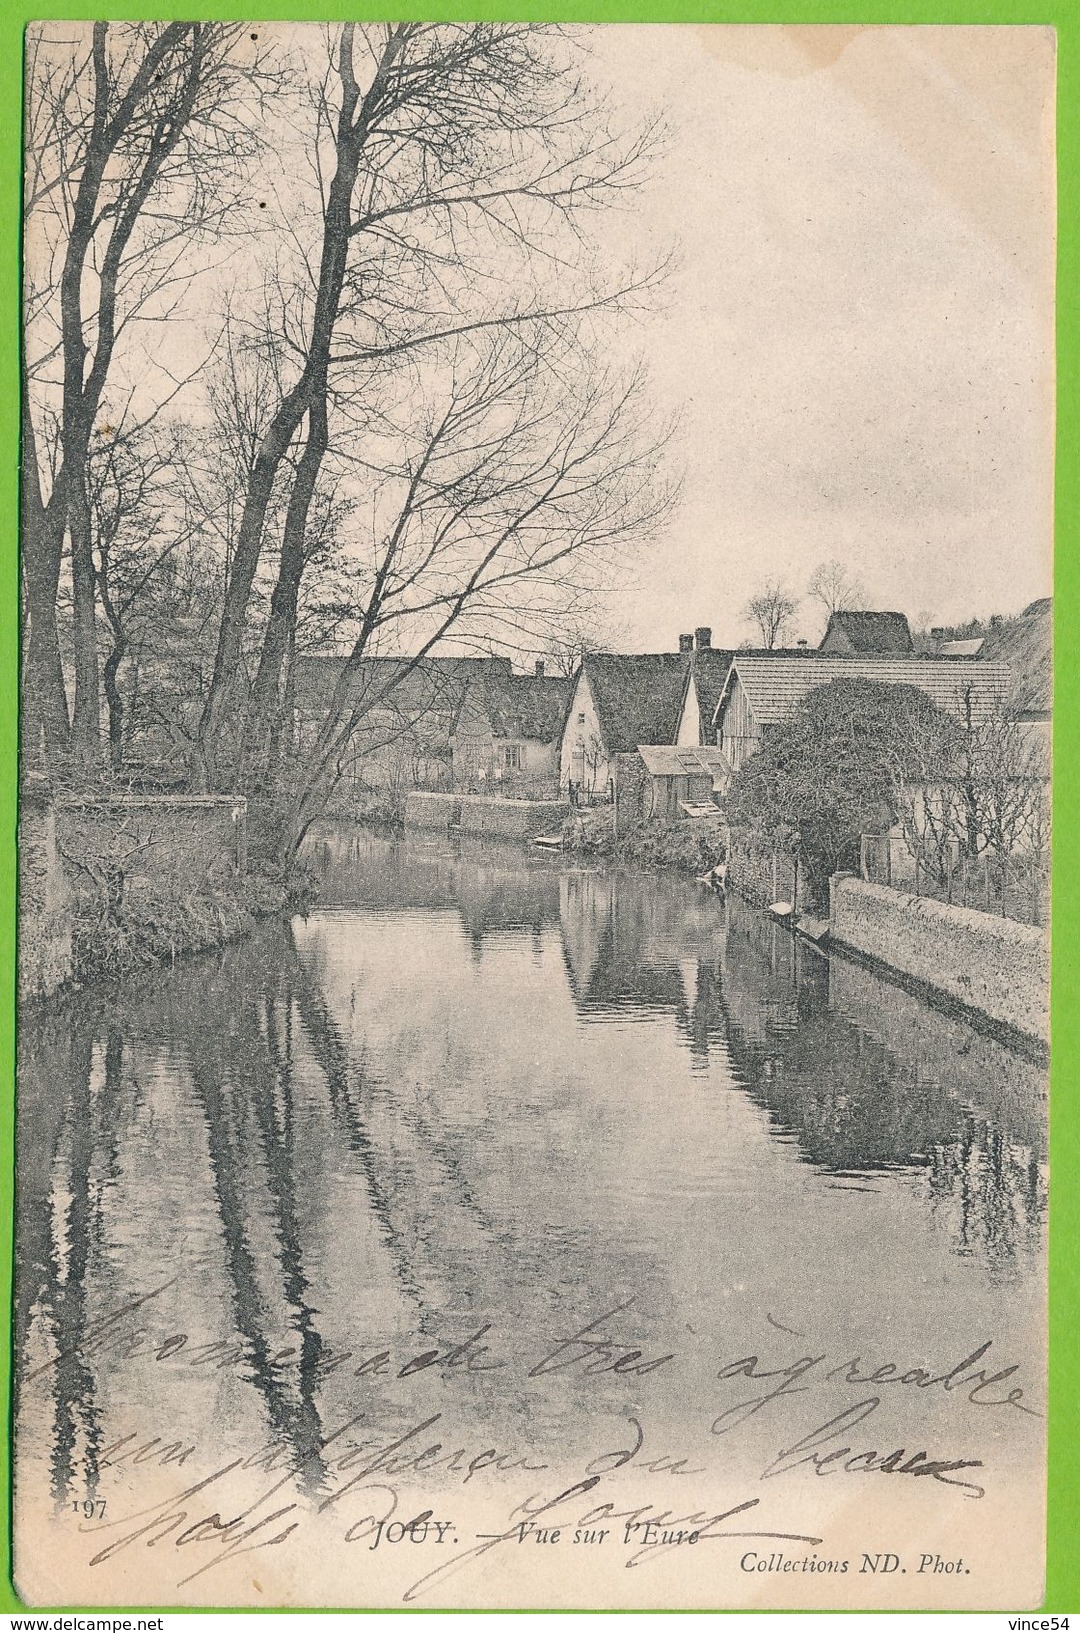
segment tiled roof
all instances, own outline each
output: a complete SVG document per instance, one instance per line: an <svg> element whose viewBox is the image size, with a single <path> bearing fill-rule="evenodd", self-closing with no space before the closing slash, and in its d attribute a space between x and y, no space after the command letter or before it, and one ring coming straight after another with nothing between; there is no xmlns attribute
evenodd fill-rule
<svg viewBox="0 0 1080 1633"><path fill-rule="evenodd" d="M638 745L638 752L651 776L701 776L730 775L730 765L725 754L718 746L705 744L700 746Z"/></svg>
<svg viewBox="0 0 1080 1633"><path fill-rule="evenodd" d="M691 655L691 662L688 668L679 713L681 717L690 684L696 685L700 720L707 731L712 720L733 658L747 656L789 656L793 658L815 657L816 653L805 647L768 649L754 648L723 649L710 647L695 649Z"/></svg>
<svg viewBox="0 0 1080 1633"><path fill-rule="evenodd" d="M898 653L911 652L913 644L907 618L903 613L892 611L836 611L831 614L821 645L824 646L831 634L840 633L846 636L855 654Z"/></svg>
<svg viewBox="0 0 1080 1633"><path fill-rule="evenodd" d="M856 677L888 684L916 686L941 708L957 714L969 688L976 717L989 713L997 700L1008 695L1011 677L1008 664L966 658L872 657L837 656L815 653L812 661L784 656L735 656L716 712L721 711L737 674L759 728L782 719L814 688L840 678Z"/></svg>
<svg viewBox="0 0 1080 1633"><path fill-rule="evenodd" d="M1012 680L1009 697L1012 706L1021 712L1039 713L1048 712L1052 705L1053 682L1052 601L1048 598L1034 603L1021 617L990 625L980 656L985 660L1006 662L1011 670Z"/></svg>
<svg viewBox="0 0 1080 1633"><path fill-rule="evenodd" d="M667 653L663 654L588 654L583 665L594 697L604 742L608 753L633 751L641 743L672 743L675 737L690 654Z"/></svg>

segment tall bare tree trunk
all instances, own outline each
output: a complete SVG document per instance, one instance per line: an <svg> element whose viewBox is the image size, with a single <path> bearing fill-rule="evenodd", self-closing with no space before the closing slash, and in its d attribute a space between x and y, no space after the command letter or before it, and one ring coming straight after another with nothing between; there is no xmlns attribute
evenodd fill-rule
<svg viewBox="0 0 1080 1633"><path fill-rule="evenodd" d="M92 769L100 760L101 748L100 691L96 613L95 572L93 559L91 517L83 477L84 466L69 484L69 529L72 557L73 633L75 684L72 729L72 747L75 760L84 769Z"/></svg>
<svg viewBox="0 0 1080 1633"><path fill-rule="evenodd" d="M24 526L22 557L28 619L23 706L23 740L32 754L36 754L43 737L46 766L52 776L62 775L66 768L70 751L70 728L56 617L56 588L59 567L54 575L39 540L29 540Z"/></svg>
<svg viewBox="0 0 1080 1633"><path fill-rule="evenodd" d="M313 404L320 404L323 416L331 344L339 312L349 250L353 193L361 156L373 116L384 93L387 76L400 51L403 32L399 27L389 32L374 79L362 100L353 67L354 25L344 25L337 58L343 97L335 131L336 166L327 197L317 293L307 354L300 378L284 397L259 448L250 479L227 587L213 674L201 720L191 774L193 789L215 787L236 771L223 763L222 742L241 656L249 599L263 544L266 517L276 476L290 445ZM305 524L310 495L305 503L302 490L309 477L312 491L322 457L317 434L309 439L310 458L298 474L299 495L296 526L301 528L298 547L303 548L301 520ZM282 618L292 576L300 583L295 558L291 557L278 610ZM268 692L274 659L270 659L263 692Z"/></svg>
<svg viewBox="0 0 1080 1633"><path fill-rule="evenodd" d="M310 509L321 465L329 444L324 380L308 414L308 437L298 467L285 521L279 568L253 692L253 717L249 730L248 753L271 781L280 761L284 721L283 682L287 657L294 644L300 585L306 560L306 535Z"/></svg>
<svg viewBox="0 0 1080 1633"><path fill-rule="evenodd" d="M22 454L20 512L21 559L29 627L25 634L25 657L22 737L31 756L36 756L43 737L46 766L52 776L63 775L70 750L70 725L57 626L56 603L62 553L64 508L55 490L49 508L42 503L36 444L26 387L24 382L22 408Z"/></svg>

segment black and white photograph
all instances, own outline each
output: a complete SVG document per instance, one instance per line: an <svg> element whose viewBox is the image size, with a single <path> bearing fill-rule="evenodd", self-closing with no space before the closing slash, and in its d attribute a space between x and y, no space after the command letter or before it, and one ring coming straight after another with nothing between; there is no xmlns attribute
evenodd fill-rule
<svg viewBox="0 0 1080 1633"><path fill-rule="evenodd" d="M13 1448L14 1588L28 1606L436 1609L1024 1610L1042 1602L1045 1553L1054 428L1055 32L1036 26L47 21L25 33L21 433L18 999Z"/></svg>

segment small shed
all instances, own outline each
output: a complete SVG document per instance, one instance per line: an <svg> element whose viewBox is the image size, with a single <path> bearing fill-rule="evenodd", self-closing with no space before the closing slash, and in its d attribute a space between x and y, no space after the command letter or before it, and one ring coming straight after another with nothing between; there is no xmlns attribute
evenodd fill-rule
<svg viewBox="0 0 1080 1633"><path fill-rule="evenodd" d="M688 808L712 805L714 793L722 792L730 775L730 766L722 750L714 745L683 746L665 745L639 745L637 750L647 773L642 800L642 816L671 822L694 813Z"/></svg>

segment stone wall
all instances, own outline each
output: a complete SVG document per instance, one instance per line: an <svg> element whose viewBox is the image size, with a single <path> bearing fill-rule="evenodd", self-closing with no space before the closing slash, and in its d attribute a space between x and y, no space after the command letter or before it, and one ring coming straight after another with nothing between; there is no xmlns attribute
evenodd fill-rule
<svg viewBox="0 0 1080 1633"><path fill-rule="evenodd" d="M459 828L461 834L524 842L538 834L558 834L569 809L565 801L519 800L494 796L413 792L406 799L405 822L407 829L445 832L449 828Z"/></svg>
<svg viewBox="0 0 1080 1633"><path fill-rule="evenodd" d="M506 840L526 840L542 834L558 834L568 813L568 804L563 801L519 800L482 796L461 796L460 828L462 833Z"/></svg>
<svg viewBox="0 0 1080 1633"><path fill-rule="evenodd" d="M852 948L1028 1036L1045 1042L1049 1036L1049 938L1044 930L979 911L910 895L842 873L832 880L830 894L830 934L833 941Z"/></svg>
<svg viewBox="0 0 1080 1633"><path fill-rule="evenodd" d="M208 889L227 888L246 869L246 801L239 796L128 796L113 798L71 798L56 802L57 843L71 887L79 904L128 901L163 894L187 897Z"/></svg>
<svg viewBox="0 0 1080 1633"><path fill-rule="evenodd" d="M461 796L434 792L412 791L407 795L405 803L405 824L407 828L445 832L450 826L456 826L460 818Z"/></svg>
<svg viewBox="0 0 1080 1633"><path fill-rule="evenodd" d="M57 844L56 821L48 783L40 776L27 775L23 780L20 795L18 842L18 990L20 1001L34 1001L56 992L72 976L72 939L74 912L72 896Z"/></svg>
<svg viewBox="0 0 1080 1633"><path fill-rule="evenodd" d="M795 854L787 848L775 845L770 838L751 829L733 827L730 831L729 852L727 866L727 886L752 903L767 907L777 902L788 902L802 909L811 906L804 870L797 867Z"/></svg>

